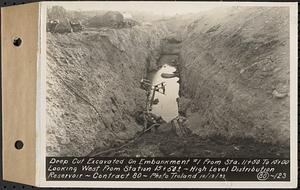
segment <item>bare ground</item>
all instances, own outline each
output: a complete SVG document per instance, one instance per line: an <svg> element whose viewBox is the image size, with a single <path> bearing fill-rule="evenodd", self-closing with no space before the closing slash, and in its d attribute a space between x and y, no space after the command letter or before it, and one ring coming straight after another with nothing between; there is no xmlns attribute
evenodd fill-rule
<svg viewBox="0 0 300 190"><path fill-rule="evenodd" d="M284 158L289 156L289 148L284 146L256 142L253 138L238 138L226 139L221 136L211 136L208 138L202 138L195 134L190 134L186 136L179 137L169 123L159 126L158 130L154 130L147 132L131 144L120 149L117 147L122 145L115 144L117 150L101 154L101 156L117 156L124 157L122 156L145 157L220 157L240 157L238 158L247 157L280 157Z"/></svg>

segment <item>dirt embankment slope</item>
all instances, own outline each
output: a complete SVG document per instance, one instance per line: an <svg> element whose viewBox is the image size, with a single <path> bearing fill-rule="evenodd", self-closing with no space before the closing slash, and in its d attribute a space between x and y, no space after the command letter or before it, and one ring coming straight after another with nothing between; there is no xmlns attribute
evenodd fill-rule
<svg viewBox="0 0 300 190"><path fill-rule="evenodd" d="M155 67L156 60L159 56L160 40L165 37L167 28L162 25L154 25L152 26L141 26L128 29L108 29L100 31L84 31L80 33L60 34L55 34L47 33L47 150L48 156L84 156L91 152L95 147L111 147L131 138L141 127L137 125L134 119L134 114L137 110L141 110L145 102L146 96L144 91L139 88L139 81L146 75L147 69Z"/></svg>
<svg viewBox="0 0 300 190"><path fill-rule="evenodd" d="M260 142L288 144L289 140L289 25L289 8L262 8L240 7L238 8L231 8L215 11L211 11L202 15L192 23L187 26L182 36L184 40L182 44L180 69L181 79L180 93L182 97L179 102L179 110L188 117L192 131L201 136L221 135L227 138L234 137L253 138Z"/></svg>

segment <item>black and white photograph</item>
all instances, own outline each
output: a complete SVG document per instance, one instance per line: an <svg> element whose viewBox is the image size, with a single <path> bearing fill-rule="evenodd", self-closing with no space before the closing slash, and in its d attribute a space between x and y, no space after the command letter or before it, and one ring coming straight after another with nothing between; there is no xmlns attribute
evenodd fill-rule
<svg viewBox="0 0 300 190"><path fill-rule="evenodd" d="M45 129L46 133L45 154L48 164L59 164L58 158L77 158L69 162L81 163L78 158L91 159L118 158L129 159L134 158L150 160L147 164L160 164L167 159L196 158L205 158L186 160L180 164L187 164L198 161L204 164L220 165L218 159L226 158L224 169L209 170L227 172L228 168L226 164L234 164L232 172L254 173L254 178L249 180L290 180L291 135L297 126L291 119L291 105L296 104L291 86L298 79L290 73L298 67L292 58L291 42L296 39L290 28L295 27L292 21L291 6L276 4L211 3L175 2L119 2L66 3L47 3L46 10L45 39L46 45L45 76ZM264 165L259 168L242 166L248 164L286 164L288 173L272 174L274 168ZM171 173L168 179L201 181L199 174L205 170L205 165L195 176ZM205 176L205 180L231 181L230 176L217 176ZM96 172L92 176L98 180L106 179L104 175ZM51 171L56 171L49 166L47 173L53 178ZM240 181L249 179L245 176L238 178L231 178ZM151 174L150 179L164 179ZM273 162L268 158L283 160ZM146 171L145 168L131 171ZM108 167L109 171L118 171Z"/></svg>
<svg viewBox="0 0 300 190"><path fill-rule="evenodd" d="M59 1L33 2L1 5L1 33L2 152L3 180L8 182L0 187L9 188L25 187L50 188L198 188L252 188L275 189L297 188L298 182L298 2L192 1Z"/></svg>
<svg viewBox="0 0 300 190"><path fill-rule="evenodd" d="M289 34L289 7L241 7L237 6L225 7L212 6L189 9L158 7L152 10L119 6L80 7L55 5L47 8L47 155L56 156L134 156L150 157L179 156L234 157L289 157Z"/></svg>

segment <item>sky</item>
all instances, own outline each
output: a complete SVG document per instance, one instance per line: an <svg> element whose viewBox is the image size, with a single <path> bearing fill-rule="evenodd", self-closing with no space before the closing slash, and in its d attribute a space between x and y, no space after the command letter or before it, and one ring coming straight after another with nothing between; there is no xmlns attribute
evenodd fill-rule
<svg viewBox="0 0 300 190"><path fill-rule="evenodd" d="M54 2L49 1L45 3L52 6L57 5L63 6L66 10L80 10L84 11L101 10L109 10L122 12L131 11L138 11L151 13L159 15L168 16L173 16L177 14L199 13L200 12L213 9L218 7L231 6L263 6L272 7L289 6L289 3L260 2L212 2L178 1L144 1L80 1L76 1L68 2L66 1Z"/></svg>
<svg viewBox="0 0 300 190"><path fill-rule="evenodd" d="M176 14L196 13L214 8L220 5L217 3L212 3L190 2L175 2L177 1L169 2L116 2L118 1L112 2L113 1L107 2L79 2L75 2L55 2L55 4L48 1L48 4L53 5L59 5L63 7L68 10L80 10L84 11L89 10L104 10L123 11L137 11L148 12L156 14L168 16L172 16Z"/></svg>

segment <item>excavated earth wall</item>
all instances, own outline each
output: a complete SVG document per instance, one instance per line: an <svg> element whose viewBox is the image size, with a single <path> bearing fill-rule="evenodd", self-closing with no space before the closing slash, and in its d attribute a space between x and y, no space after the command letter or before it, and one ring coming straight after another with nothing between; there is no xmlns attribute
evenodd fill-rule
<svg viewBox="0 0 300 190"><path fill-rule="evenodd" d="M214 135L220 135L229 138L239 137L244 138L253 138L260 142L289 144L289 43L289 8L266 8L236 7L203 13L192 23L186 26L185 31L181 33L183 39L179 67L181 79L179 107L179 111L188 118L192 131L202 137Z"/></svg>
<svg viewBox="0 0 300 190"><path fill-rule="evenodd" d="M164 25L159 24L150 26L140 26L124 29L102 29L90 31L84 31L80 33L58 34L47 33L47 93L46 97L47 113L47 156L85 156L96 148L103 148L116 146L133 137L136 132L143 129L136 123L134 117L135 113L142 110L145 103L146 97L145 91L140 88L140 80L145 77L148 70L155 69L157 60L160 52L160 41L167 35L167 29Z"/></svg>

